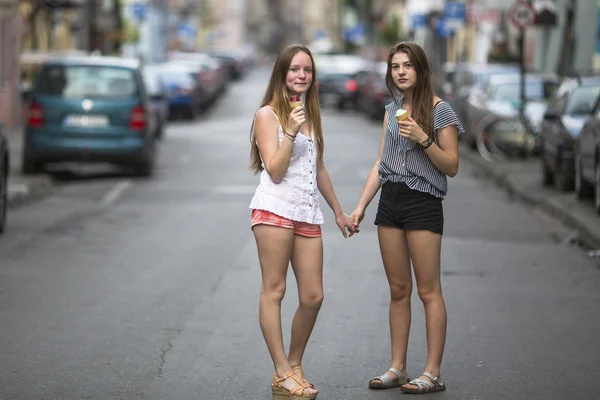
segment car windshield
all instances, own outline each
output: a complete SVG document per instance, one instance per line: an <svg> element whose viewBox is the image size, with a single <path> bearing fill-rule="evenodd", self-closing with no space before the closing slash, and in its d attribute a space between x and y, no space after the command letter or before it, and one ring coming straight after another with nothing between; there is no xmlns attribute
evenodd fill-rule
<svg viewBox="0 0 600 400"><path fill-rule="evenodd" d="M542 81L537 81L533 82L526 82L525 87L525 96L528 101L548 101L557 89L558 85L554 82ZM509 83L502 83L497 85L491 89L491 99L501 101L518 101L520 98L520 82L511 82Z"/></svg>
<svg viewBox="0 0 600 400"><path fill-rule="evenodd" d="M44 67L38 81L37 91L42 94L67 98L128 98L138 95L138 87L133 70L126 68L107 66L83 65L52 65Z"/></svg>
<svg viewBox="0 0 600 400"><path fill-rule="evenodd" d="M175 71L167 70L160 73L161 80L167 84L176 85L180 85L193 86L194 82L195 82L193 73L188 71Z"/></svg>
<svg viewBox="0 0 600 400"><path fill-rule="evenodd" d="M600 86L586 86L584 87L579 87L574 89L568 101L565 113L571 115L582 114L584 115L592 113L600 92Z"/></svg>

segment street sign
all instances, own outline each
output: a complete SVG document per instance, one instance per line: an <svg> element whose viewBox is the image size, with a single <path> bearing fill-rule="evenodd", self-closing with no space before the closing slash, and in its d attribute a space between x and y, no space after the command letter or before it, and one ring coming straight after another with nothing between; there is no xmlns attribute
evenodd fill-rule
<svg viewBox="0 0 600 400"><path fill-rule="evenodd" d="M529 2L525 0L518 0L510 6L508 10L508 16L509 20L517 29L522 30L533 25L535 21L536 15L535 10Z"/></svg>

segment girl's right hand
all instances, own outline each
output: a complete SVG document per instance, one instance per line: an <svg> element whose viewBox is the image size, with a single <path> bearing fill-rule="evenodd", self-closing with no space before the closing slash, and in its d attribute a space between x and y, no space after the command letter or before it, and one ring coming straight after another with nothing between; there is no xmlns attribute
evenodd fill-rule
<svg viewBox="0 0 600 400"><path fill-rule="evenodd" d="M296 135L299 131L302 125L306 120L306 116L303 108L304 107L300 106L293 109L290 115L288 123L288 131L286 132Z"/></svg>

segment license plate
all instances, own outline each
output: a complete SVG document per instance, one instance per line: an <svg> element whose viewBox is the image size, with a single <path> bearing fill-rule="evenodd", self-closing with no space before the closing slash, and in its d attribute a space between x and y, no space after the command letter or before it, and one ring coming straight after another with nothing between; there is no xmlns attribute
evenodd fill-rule
<svg viewBox="0 0 600 400"><path fill-rule="evenodd" d="M64 123L69 126L84 127L105 127L109 125L108 117L103 115L68 115Z"/></svg>

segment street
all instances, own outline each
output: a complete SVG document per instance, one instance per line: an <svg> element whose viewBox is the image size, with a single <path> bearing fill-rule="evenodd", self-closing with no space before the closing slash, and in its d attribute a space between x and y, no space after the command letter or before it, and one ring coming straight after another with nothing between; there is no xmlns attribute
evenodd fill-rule
<svg viewBox="0 0 600 400"><path fill-rule="evenodd" d="M11 210L8 234L0 238L0 400L119 399L177 400L268 399L273 368L258 325L260 274L248 205L259 179L248 170L250 125L271 73L262 67L242 81L234 83L216 107L192 123L178 122L168 125L154 178L145 180L117 174L82 176L65 174L51 196ZM449 389L423 398L467 400L526 399L598 399L600 343L600 263L567 242L569 229L529 205L514 200L482 175L477 167L462 158L458 176L449 180L448 197L444 200L445 220L442 260L443 286L448 312L448 335L441 375ZM373 200L358 235L344 240L324 200L325 300L303 363L308 378L315 383L321 400L395 399L404 395L398 390L368 391L367 382L390 367L388 315L389 295L373 223L378 197ZM325 109L322 115L325 139L325 161L344 211L352 212L378 151L382 126L350 112ZM408 358L408 376L418 378L427 360L423 309L414 287L413 320ZM284 338L289 339L289 328L297 300L292 273L283 307Z"/></svg>

